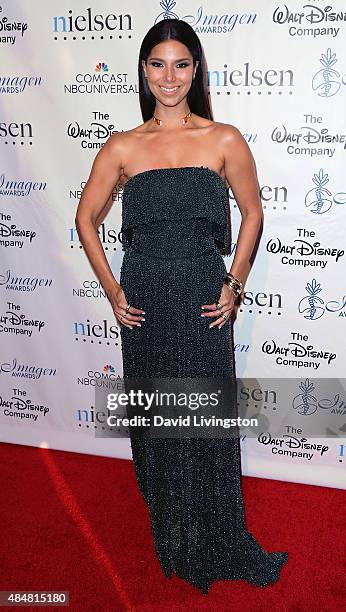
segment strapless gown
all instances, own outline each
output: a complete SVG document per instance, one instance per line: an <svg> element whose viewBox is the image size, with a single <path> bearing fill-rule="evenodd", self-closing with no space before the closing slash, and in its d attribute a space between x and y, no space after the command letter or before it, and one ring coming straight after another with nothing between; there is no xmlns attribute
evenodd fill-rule
<svg viewBox="0 0 346 612"><path fill-rule="evenodd" d="M230 377L235 380L234 356L232 324L229 320L221 329L209 328L210 318L200 317L202 304L216 303L220 297L226 266L223 258L230 244L229 200L227 188L218 173L204 166L154 169L141 172L128 179L123 191L122 204L122 247L124 251L120 278L128 303L145 311L145 319L141 327L127 328L121 325L121 335L124 378L129 377ZM162 570L167 578L174 573L206 594L214 580L243 580L262 587L279 579L281 568L288 558L287 552L266 552L246 528L242 493L239 438L165 438L141 439L132 435L129 431L137 482L148 507L154 545Z"/></svg>

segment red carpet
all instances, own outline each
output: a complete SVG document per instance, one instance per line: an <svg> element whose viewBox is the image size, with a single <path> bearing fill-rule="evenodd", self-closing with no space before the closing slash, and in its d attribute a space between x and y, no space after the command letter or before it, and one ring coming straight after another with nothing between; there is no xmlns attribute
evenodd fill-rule
<svg viewBox="0 0 346 612"><path fill-rule="evenodd" d="M20 445L0 444L1 461L3 474L1 514L1 590L64 590L70 592L70 607L62 609L78 612L120 612L124 611L165 612L192 610L251 612L274 611L305 612L310 611L337 612L345 609L345 492L341 490L246 477L242 479L248 528L268 551L288 551L290 556L279 582L265 588L254 587L243 581L214 583L207 596L200 594L196 589L175 576L169 581L162 573L152 544L148 511L137 487L132 461L39 449Z"/></svg>

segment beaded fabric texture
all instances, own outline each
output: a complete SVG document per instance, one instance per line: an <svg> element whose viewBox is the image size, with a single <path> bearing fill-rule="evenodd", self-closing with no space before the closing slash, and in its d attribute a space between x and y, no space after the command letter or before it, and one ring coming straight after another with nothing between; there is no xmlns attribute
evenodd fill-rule
<svg viewBox="0 0 346 612"><path fill-rule="evenodd" d="M205 166L147 170L130 178L124 188L122 202L122 239L124 255L119 278L129 304L145 310L145 320L140 327L128 328L121 325L121 336L124 377L160 378L231 377L235 382L234 349L231 321L227 321L220 330L216 327L209 329L210 318L200 316L202 304L215 303L220 297L226 266L223 258L230 246L229 200L226 187L218 173ZM244 580L261 587L278 580L282 566L289 559L286 552L266 552L246 528L242 493L239 438L162 438L142 439L132 436L130 427L130 439L137 482L148 507L154 544L163 573L170 578L173 572L207 594L212 582L218 580Z"/></svg>

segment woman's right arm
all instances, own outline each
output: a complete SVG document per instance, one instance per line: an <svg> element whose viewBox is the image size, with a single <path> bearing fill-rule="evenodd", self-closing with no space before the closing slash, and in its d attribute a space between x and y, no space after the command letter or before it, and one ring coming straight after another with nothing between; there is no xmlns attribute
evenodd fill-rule
<svg viewBox="0 0 346 612"><path fill-rule="evenodd" d="M112 193L113 189L122 173L123 163L123 138L121 132L110 137L96 156L88 179L82 193L75 216L75 224L81 242L94 271L104 289L111 304L115 315L125 326L131 328L142 319L134 315L142 311L132 307L126 316L126 321L119 318L125 315L127 304L126 298L120 284L115 279L106 257L97 231L98 223L102 212L105 208Z"/></svg>

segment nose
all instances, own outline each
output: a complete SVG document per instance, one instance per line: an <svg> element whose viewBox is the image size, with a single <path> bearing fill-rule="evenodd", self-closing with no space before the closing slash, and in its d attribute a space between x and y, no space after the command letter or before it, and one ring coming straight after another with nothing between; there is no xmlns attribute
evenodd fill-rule
<svg viewBox="0 0 346 612"><path fill-rule="evenodd" d="M166 68L164 73L165 81L170 82L174 81L175 79L174 73L174 69L172 68L166 67Z"/></svg>

